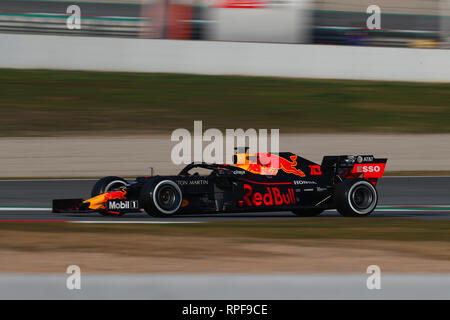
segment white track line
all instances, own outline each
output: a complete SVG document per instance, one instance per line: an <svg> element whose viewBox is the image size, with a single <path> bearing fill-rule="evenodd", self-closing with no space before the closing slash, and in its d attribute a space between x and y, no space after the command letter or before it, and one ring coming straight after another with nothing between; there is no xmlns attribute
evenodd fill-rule
<svg viewBox="0 0 450 320"><path fill-rule="evenodd" d="M30 207L0 207L0 211L51 211L52 209L53 208L48 208Z"/></svg>
<svg viewBox="0 0 450 320"><path fill-rule="evenodd" d="M31 179L21 179L17 178L19 179L0 179L0 182L45 182L64 181L95 181L99 180L95 178L60 178L62 179L55 178L39 179L41 178Z"/></svg>
<svg viewBox="0 0 450 320"><path fill-rule="evenodd" d="M404 208L406 209L375 209L374 213L375 212L411 212L409 213L416 212L420 212L427 211L428 213L435 212L450 212L450 210L448 209L441 209L435 208L431 210L427 210L427 208L420 208L408 209Z"/></svg>
<svg viewBox="0 0 450 320"><path fill-rule="evenodd" d="M383 205L376 208L375 211L427 211L427 209L430 209L438 211L449 211L450 204L440 205L422 205ZM0 207L0 211L50 211L53 209L50 207ZM329 211L335 211L333 208ZM441 208L446 208L444 209L438 210Z"/></svg>

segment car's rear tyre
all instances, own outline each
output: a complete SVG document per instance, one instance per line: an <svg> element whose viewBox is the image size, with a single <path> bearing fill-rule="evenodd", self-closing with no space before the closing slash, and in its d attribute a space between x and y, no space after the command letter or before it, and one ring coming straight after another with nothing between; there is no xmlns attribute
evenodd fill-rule
<svg viewBox="0 0 450 320"><path fill-rule="evenodd" d="M296 215L302 217L311 217L320 215L324 210L322 209L316 209L312 208L314 209L301 209L293 210L292 212Z"/></svg>
<svg viewBox="0 0 450 320"><path fill-rule="evenodd" d="M100 194L119 188L128 184L128 182L124 179L119 177L113 176L108 176L98 180L93 187L91 191L91 196L94 197Z"/></svg>
<svg viewBox="0 0 450 320"><path fill-rule="evenodd" d="M336 208L341 215L347 217L362 217L370 215L376 207L378 200L378 194L376 189L368 180L358 178L356 179L347 179L337 185L336 184L335 193Z"/></svg>
<svg viewBox="0 0 450 320"><path fill-rule="evenodd" d="M139 201L141 206L150 216L157 217L169 217L177 214L182 204L182 193L178 185L173 180L156 180L147 182L142 188Z"/></svg>
<svg viewBox="0 0 450 320"><path fill-rule="evenodd" d="M91 190L91 196L94 197L100 194L119 188L128 184L128 182L124 179L119 177L113 176L108 176L98 180ZM116 214L110 213L105 210L106 211L101 211L99 212L101 215L110 217L115 216L121 216L125 213L123 212Z"/></svg>

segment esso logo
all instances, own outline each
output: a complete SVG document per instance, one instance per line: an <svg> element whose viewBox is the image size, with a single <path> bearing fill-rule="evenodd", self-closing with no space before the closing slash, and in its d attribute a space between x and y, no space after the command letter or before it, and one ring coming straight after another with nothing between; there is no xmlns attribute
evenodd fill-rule
<svg viewBox="0 0 450 320"><path fill-rule="evenodd" d="M381 171L381 167L377 165L371 166L363 165L365 166L362 166L358 167L358 172L362 172L366 173L368 172L370 173L375 172L379 172Z"/></svg>
<svg viewBox="0 0 450 320"><path fill-rule="evenodd" d="M377 164L379 163L374 163L372 164L355 164L353 169L352 172L355 173L359 174L363 173L365 178L381 178L383 174L385 168L385 164L383 163Z"/></svg>

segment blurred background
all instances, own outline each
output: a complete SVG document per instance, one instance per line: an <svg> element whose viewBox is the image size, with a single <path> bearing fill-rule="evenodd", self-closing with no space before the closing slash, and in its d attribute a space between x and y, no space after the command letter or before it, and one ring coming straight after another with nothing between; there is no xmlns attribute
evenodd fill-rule
<svg viewBox="0 0 450 320"><path fill-rule="evenodd" d="M380 153L390 158L388 171L426 172L435 171L441 174L450 172L450 152L448 148L450 128L450 63L448 46L450 13L448 0L323 0L104 0L82 1L50 0L1 0L0 5L0 64L0 110L0 148L7 151L0 155L0 177L76 177L114 174L139 175L150 163L166 174L175 171L170 159L170 132L178 128L192 128L194 120L203 120L205 128L280 128L282 149L303 152L314 161L320 161L325 149L329 153ZM380 29L369 30L367 8L376 4L381 10ZM80 7L81 29L69 29L67 23L73 4ZM391 144L385 144L387 133Z"/></svg>
<svg viewBox="0 0 450 320"><path fill-rule="evenodd" d="M148 289L137 298L206 297L262 297L266 299L329 297L338 286L345 292L341 283L318 280L308 287L292 273L352 273L365 276L367 265L379 264L384 272L448 273L450 269L450 54L450 0L103 0L81 1L51 0L0 0L0 257L0 297L49 297L50 291L34 284L42 278L11 277L4 272L64 273L68 265L77 264L87 273L180 273L181 282L156 275L143 287L142 279L106 277L108 283L117 279L123 282L106 292L130 297L125 285ZM149 174L173 174L182 169L171 162L171 131L183 127L193 132L194 120L203 120L203 128L280 129L280 150L294 152L319 163L326 154L362 154L388 158L386 178L378 185L381 196L376 219L341 220L333 210L322 220L293 219L292 213L217 217L172 218L170 227L140 212L119 218L125 223L145 225L85 225L104 221L100 215L57 215L50 212L52 198L88 197L92 185L102 176L134 177ZM422 280L414 287L408 277L396 297L443 297L430 294L441 288L448 299L448 279ZM212 278L201 278L206 273L262 273L262 279L223 278L219 288L211 288ZM374 4L381 8L381 29L369 29L367 8ZM81 9L81 29L68 29L69 7L76 4ZM53 287L58 298L74 298L57 278ZM372 298L358 277L355 298ZM95 297L107 286L93 278L90 287ZM285 282L265 276L270 274L289 273ZM41 222L58 220L84 224L46 224ZM184 273L198 273L191 283Z"/></svg>
<svg viewBox="0 0 450 320"><path fill-rule="evenodd" d="M0 5L0 31L11 33L27 33L144 38L265 42L280 43L304 43L373 46L385 46L431 48L449 48L449 1L445 0L345 0L96 0L90 1L42 0L1 0ZM82 28L78 30L70 30L66 28L67 7L74 4L81 7ZM381 30L368 30L366 22L368 17L367 8L374 4L381 8Z"/></svg>

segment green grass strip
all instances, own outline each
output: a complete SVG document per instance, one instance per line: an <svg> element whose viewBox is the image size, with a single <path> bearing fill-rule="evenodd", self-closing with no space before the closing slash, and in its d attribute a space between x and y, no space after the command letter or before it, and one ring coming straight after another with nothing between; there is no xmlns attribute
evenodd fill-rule
<svg viewBox="0 0 450 320"><path fill-rule="evenodd" d="M41 222L37 223L22 223L10 222L0 223L0 232L8 230L53 233L96 233L100 238L102 234L145 234L171 236L193 236L247 238L270 239L338 239L361 240L424 241L439 241L450 242L450 220L425 220L401 218L339 218L321 217L308 219L291 219L271 221L239 221L196 224L168 224L164 225L134 224L58 224Z"/></svg>
<svg viewBox="0 0 450 320"><path fill-rule="evenodd" d="M360 132L379 133L450 133L450 83L424 83L295 79L263 77L144 73L0 69L0 136L33 136L167 133L177 128L192 129L194 120L203 120L203 128L279 128L282 133L356 133Z"/></svg>

